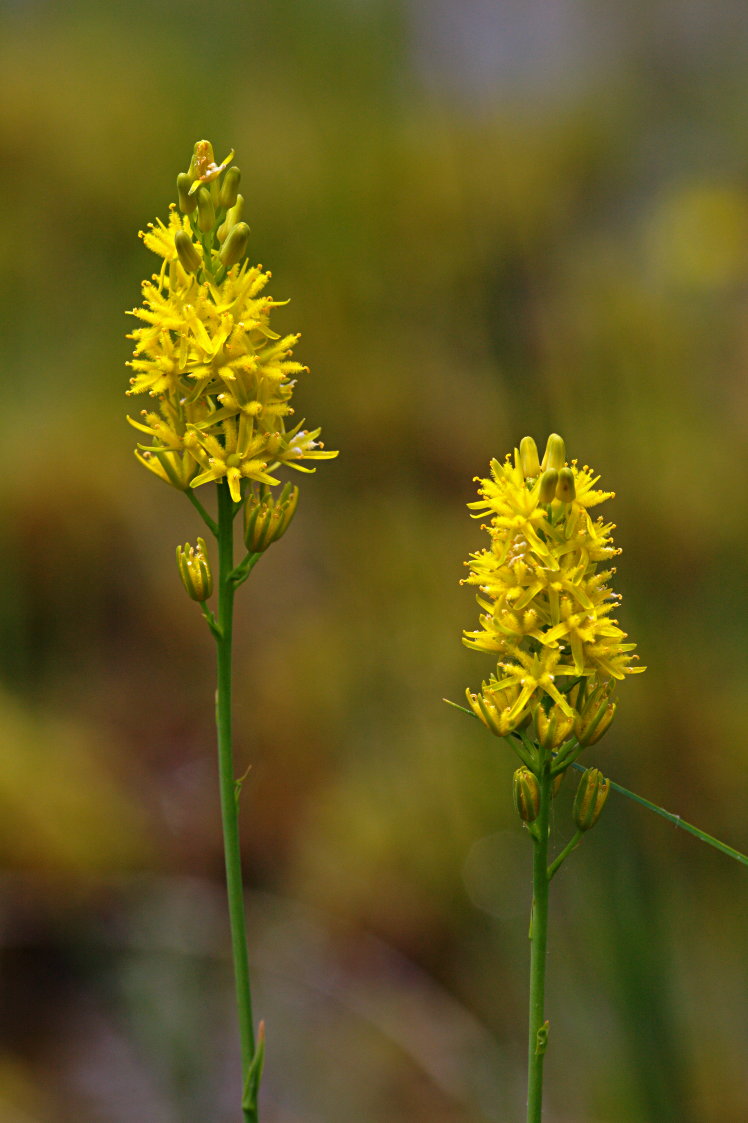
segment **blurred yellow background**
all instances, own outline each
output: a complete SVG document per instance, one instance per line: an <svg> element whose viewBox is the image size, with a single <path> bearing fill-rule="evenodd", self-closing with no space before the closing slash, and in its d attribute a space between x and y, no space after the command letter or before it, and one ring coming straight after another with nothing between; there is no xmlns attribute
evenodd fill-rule
<svg viewBox="0 0 748 1123"><path fill-rule="evenodd" d="M446 705L493 668L459 641L477 617L472 592L459 586L465 557L485 541L466 511L476 477L524 436L554 431L618 493L606 512L618 524L620 616L649 670L624 684L613 730L585 756L620 782L747 851L748 611L748 19L741 3L436 0L132 0L127 4L6 0L0 12L0 321L4 346L0 382L0 1123L222 1123L235 1120L238 1081L213 744L213 650L205 625L179 586L173 548L200 532L190 504L136 466L126 414L128 309L154 264L136 232L165 211L197 138L210 137L219 159L235 147L252 231L250 255L271 268L281 330L304 332L297 354L312 370L297 390L298 407L342 455L305 481L293 529L260 565L238 600L236 676L237 766L252 765L242 808L257 1013L268 1022L265 1123L510 1123L523 1117L530 846L511 809L509 750ZM745 870L617 796L599 827L553 883L548 1005L552 1028L547 1064L547 1123L707 1123L748 1118ZM559 838L566 839L571 785L557 806Z"/></svg>

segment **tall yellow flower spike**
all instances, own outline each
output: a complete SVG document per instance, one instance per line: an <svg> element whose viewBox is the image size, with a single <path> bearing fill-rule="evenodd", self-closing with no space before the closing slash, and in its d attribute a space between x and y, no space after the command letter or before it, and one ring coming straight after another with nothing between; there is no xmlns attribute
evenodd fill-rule
<svg viewBox="0 0 748 1123"><path fill-rule="evenodd" d="M275 471L284 464L301 471L314 471L305 462L334 458L338 453L324 450L317 429L305 429L303 421L288 428L295 377L308 369L291 358L298 334L280 335L269 327L272 310L282 304L263 293L272 274L243 260L250 228L241 219L244 198L238 193L239 169L229 166L233 153L217 166L210 141L197 142L189 171L178 176L179 209L172 204L166 225L159 219L141 234L146 246L162 260L159 272L143 283L143 304L131 312L142 324L129 335L135 344L129 395L147 395L153 404L130 423L150 439L138 445L135 456L155 475L183 491L226 478L233 502L241 502L249 482L268 485L279 484Z"/></svg>
<svg viewBox="0 0 748 1123"><path fill-rule="evenodd" d="M466 646L498 655L496 672L478 693L466 691L470 708L491 731L504 737L534 722L537 739L547 741L549 724L570 734L573 729L580 746L600 737L609 724L615 707L612 697L615 681L645 669L636 665L635 648L612 615L621 598L607 585L615 569L608 564L619 552L612 539L613 524L592 518L588 511L614 495L596 488L598 478L589 467L567 462L563 438L552 434L541 462L534 440L526 436L504 463L491 462L491 478L478 481L480 499L470 504L476 518L488 517L489 547L470 555L468 583L478 587L479 629L464 633Z"/></svg>

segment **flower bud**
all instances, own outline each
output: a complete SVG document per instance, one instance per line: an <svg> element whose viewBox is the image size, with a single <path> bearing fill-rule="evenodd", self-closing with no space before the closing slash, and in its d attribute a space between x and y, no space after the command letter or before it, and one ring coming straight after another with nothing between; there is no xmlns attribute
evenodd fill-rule
<svg viewBox="0 0 748 1123"><path fill-rule="evenodd" d="M577 716L574 727L575 735L581 746L591 745L599 741L610 726L616 710L616 703L612 701L612 692L613 688L606 683L597 686L587 698Z"/></svg>
<svg viewBox="0 0 748 1123"><path fill-rule="evenodd" d="M244 507L245 530L245 543L249 553L261 553L273 542L278 540L286 532L298 504L299 488L286 483L277 499L273 497L270 489L261 484L259 494L253 491L249 495Z"/></svg>
<svg viewBox="0 0 748 1123"><path fill-rule="evenodd" d="M544 505L550 504L555 497L558 483L558 470L551 468L544 471L540 479L539 502Z"/></svg>
<svg viewBox="0 0 748 1123"><path fill-rule="evenodd" d="M202 603L211 596L213 589L213 579L206 552L204 539L198 537L196 548L189 545L178 546L176 552L178 568L182 582L189 596L194 600Z"/></svg>
<svg viewBox="0 0 748 1123"><path fill-rule="evenodd" d="M537 477L540 472L540 467L537 447L533 438L529 436L524 436L520 442L519 448L521 465L525 479Z"/></svg>
<svg viewBox="0 0 748 1123"><path fill-rule="evenodd" d="M233 227L240 222L243 216L244 206L244 197L239 193L234 204L227 213L225 218L218 230L218 237L219 243L223 244Z"/></svg>
<svg viewBox="0 0 748 1123"><path fill-rule="evenodd" d="M188 273L197 273L202 264L202 260L190 236L184 230L180 230L175 233L174 241L177 253L181 264Z"/></svg>
<svg viewBox="0 0 748 1123"><path fill-rule="evenodd" d="M180 173L177 177L178 206L182 213L188 215L195 211L197 205L197 201L195 197L189 193L192 185L192 179L188 173Z"/></svg>
<svg viewBox="0 0 748 1123"><path fill-rule="evenodd" d="M574 728L574 714L567 715L556 705L552 705L548 713L540 703L536 708L534 714L534 719L538 742L541 748L546 751L551 751L557 749L572 736Z"/></svg>
<svg viewBox="0 0 748 1123"><path fill-rule="evenodd" d="M188 172L191 182L202 177L210 167L214 166L215 162L213 146L210 141L204 139L196 142L194 148Z"/></svg>
<svg viewBox="0 0 748 1123"><path fill-rule="evenodd" d="M220 188L218 201L219 205L227 209L233 207L236 202L241 175L240 168L233 166L226 171Z"/></svg>
<svg viewBox="0 0 748 1123"><path fill-rule="evenodd" d="M556 498L566 503L572 502L576 496L574 476L572 470L564 467L559 470L556 492Z"/></svg>
<svg viewBox="0 0 748 1123"><path fill-rule="evenodd" d="M247 249L250 231L249 226L243 222L238 222L231 230L223 244L219 254L222 263L227 269L239 262L244 256Z"/></svg>
<svg viewBox="0 0 748 1123"><path fill-rule="evenodd" d="M562 437L554 433L548 437L547 443L542 463L542 469L559 469L563 467L566 457L565 443Z"/></svg>
<svg viewBox="0 0 748 1123"><path fill-rule="evenodd" d="M207 233L213 228L215 221L215 211L210 192L206 187L200 187L197 193L198 223L199 228L203 233Z"/></svg>
<svg viewBox="0 0 748 1123"><path fill-rule="evenodd" d="M590 768L583 773L575 796L573 807L573 819L579 831L586 831L590 829L597 823L609 793L609 782L597 768Z"/></svg>
<svg viewBox="0 0 748 1123"><path fill-rule="evenodd" d="M533 822L539 814L540 802L540 791L537 778L527 767L522 766L513 773L513 798L516 811L524 823Z"/></svg>

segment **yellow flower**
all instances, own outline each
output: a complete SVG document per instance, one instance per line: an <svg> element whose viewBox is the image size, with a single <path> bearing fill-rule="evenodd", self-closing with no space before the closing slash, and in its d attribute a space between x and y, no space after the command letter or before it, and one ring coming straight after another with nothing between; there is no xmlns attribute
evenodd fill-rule
<svg viewBox="0 0 748 1123"><path fill-rule="evenodd" d="M234 502L241 502L244 482L279 483L274 473L282 465L312 472L303 462L334 458L338 453L325 451L319 439L320 429L302 429L303 422L287 427L296 377L308 369L292 358L299 335L280 335L269 326L272 310L284 304L264 294L271 273L240 259L228 269L221 260L220 228L224 240L238 225L238 209L221 206L220 180L234 152L220 165L216 165L209 141L197 143L187 179L194 185L208 184L215 197L213 228L205 230L200 226L197 211L180 214L172 204L167 224L157 220L142 236L146 247L162 259L159 272L143 283L143 301L131 313L140 324L128 337L135 341L129 395L148 395L153 405L130 423L150 439L135 450L141 462L162 479L183 490L226 478ZM186 196L180 189L180 206Z"/></svg>
<svg viewBox="0 0 748 1123"><path fill-rule="evenodd" d="M491 462L491 479L480 480L479 499L469 505L477 517L488 517L489 547L470 555L468 583L478 586L479 629L464 633L465 645L498 656L496 675L476 694L467 693L472 710L501 737L524 725L540 704L546 713L554 706L578 728L586 700L604 684L607 701L613 681L645 669L636 665L635 648L612 615L621 599L607 585L614 570L605 564L619 553L611 538L613 526L588 512L614 494L596 489L599 479L588 466L566 465L563 441L553 434L541 463L533 439L525 437L511 459Z"/></svg>

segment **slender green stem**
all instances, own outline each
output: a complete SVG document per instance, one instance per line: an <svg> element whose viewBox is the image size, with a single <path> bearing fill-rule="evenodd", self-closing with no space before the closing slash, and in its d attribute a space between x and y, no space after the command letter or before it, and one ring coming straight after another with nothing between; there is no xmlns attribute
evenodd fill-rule
<svg viewBox="0 0 748 1123"><path fill-rule="evenodd" d="M548 868L547 872L549 881L551 880L565 859L575 850L582 840L583 832L578 829L574 835L558 855Z"/></svg>
<svg viewBox="0 0 748 1123"><path fill-rule="evenodd" d="M533 897L529 936L531 941L528 1059L528 1092L527 1123L540 1123L542 1113L543 1067L548 1028L544 1015L545 982L547 949L549 883L548 858L549 827L552 786L549 763L545 762L543 772L539 778L540 794L539 814L535 822L537 830L533 835Z"/></svg>
<svg viewBox="0 0 748 1123"><path fill-rule="evenodd" d="M232 622L235 585L231 578L234 565L233 529L234 507L226 482L218 483L218 550L219 554L218 609L216 638L217 660L216 721L217 726L219 777L228 902L240 1038L243 1085L256 1054L254 1035L238 819L238 807L232 745ZM257 1123L258 1117L256 1107L243 1105L244 1123Z"/></svg>
<svg viewBox="0 0 748 1123"><path fill-rule="evenodd" d="M186 496L198 513L203 521L215 536L218 537L218 525L205 509L202 504L195 495L193 490L189 488L185 492Z"/></svg>
<svg viewBox="0 0 748 1123"><path fill-rule="evenodd" d="M652 802L627 789L614 781L609 780L610 787L616 791L665 819L677 827L691 834L695 837L742 864L748 867L748 856L724 843L681 818L681 816L668 811ZM585 767L577 763L573 763L573 767L577 770L583 772Z"/></svg>

